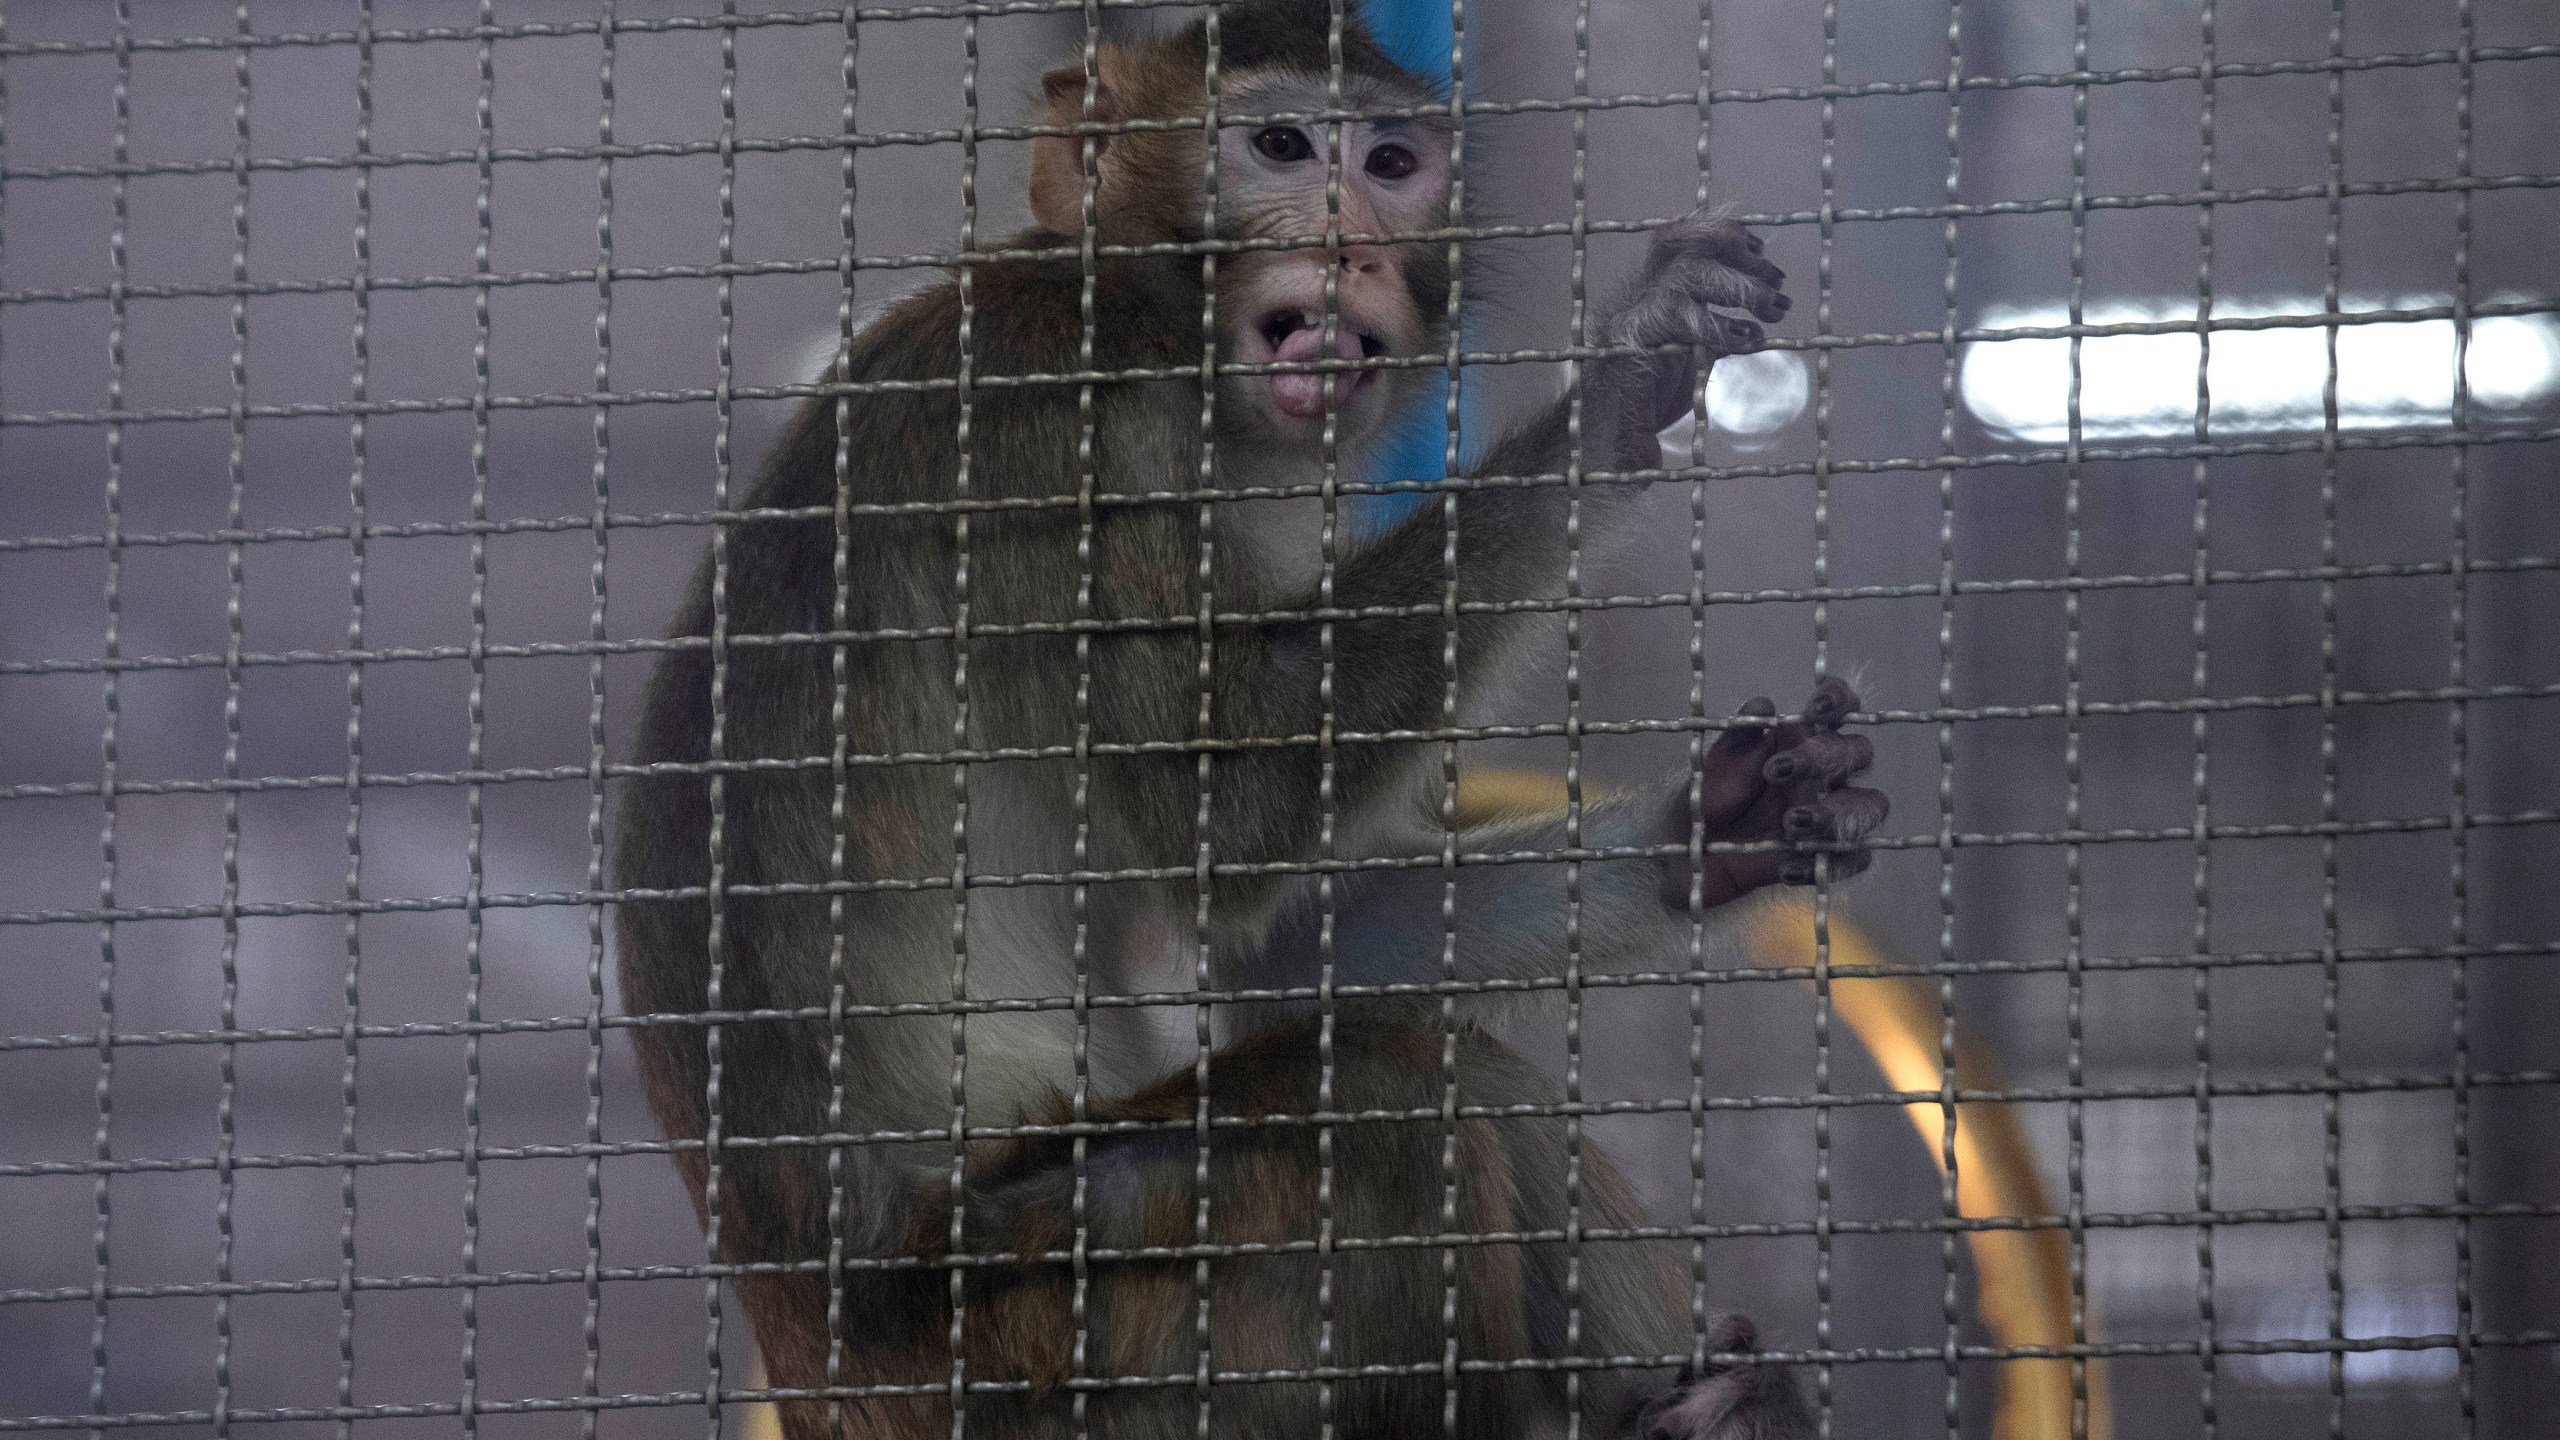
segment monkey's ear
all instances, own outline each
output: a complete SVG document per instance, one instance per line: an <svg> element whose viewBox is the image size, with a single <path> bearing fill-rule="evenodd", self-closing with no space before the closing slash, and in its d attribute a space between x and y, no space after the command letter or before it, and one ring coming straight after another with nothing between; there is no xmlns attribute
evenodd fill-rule
<svg viewBox="0 0 2560 1440"><path fill-rule="evenodd" d="M1083 199L1087 181L1083 159L1084 136L1040 136L1033 140L1030 204L1035 222L1045 230L1066 236L1078 235L1083 225ZM1085 99L1087 76L1081 63L1057 67L1043 74L1042 126L1072 127L1086 121ZM1119 67L1117 52L1106 48L1098 53L1092 121L1111 124L1127 118L1119 87L1112 82ZM1119 158L1112 154L1117 136L1093 134L1094 184L1098 208Z"/></svg>

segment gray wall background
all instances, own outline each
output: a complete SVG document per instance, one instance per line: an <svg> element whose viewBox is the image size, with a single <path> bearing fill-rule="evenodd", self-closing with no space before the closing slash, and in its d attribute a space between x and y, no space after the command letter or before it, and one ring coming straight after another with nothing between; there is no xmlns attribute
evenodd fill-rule
<svg viewBox="0 0 2560 1440"><path fill-rule="evenodd" d="M126 794L114 805L114 901L127 907L220 901L234 848L241 900L334 902L345 892L350 718L347 666L295 663L242 669L234 724L220 655L349 645L351 550L345 538L127 545L112 578L123 657L213 657L123 672L113 687L115 771L123 783L319 776L238 796L235 847L219 793ZM0 425L0 912L94 908L101 852L109 437L102 423ZM1936 329L1946 270L1939 218L1840 222L1838 207L1932 206L1943 200L1948 102L1942 94L1717 105L1713 190L1756 213L1795 218L1766 231L1814 334L1819 297L1835 335ZM115 59L21 48L1 55L0 413L96 412L108 404ZM215 1277L217 1176L198 1166L120 1171L98 1192L96 1050L0 1049L0 1289L90 1285L105 1237L115 1285L200 1284ZM2550 1086L2355 1088L2338 1101L2338 1196L2346 1203L2511 1207L2469 1225L2471 1325L2548 1335L2560 1276ZM2560 853L2548 823L2474 827L2457 895L2446 830L2338 839L2335 936L2340 946L2478 945L2521 952L2470 962L2468 1064L2484 1075L2560 1069L2551 901ZM2059 1088L2071 1080L2074 895L2062 846L1892 851L1842 900L1899 960L2022 967L1954 982L1960 1023L2006 1065L2012 1084ZM2022 1106L2057 1194L2076 1177L2090 1213L2192 1210L2197 1178L2195 973L2096 968L2078 984L2078 1075L2173 1097ZM2209 981L2214 1081L2244 1087L2445 1076L2455 1064L2454 965L2442 958L2222 968ZM2079 955L2317 951L2325 935L2321 841L2215 839L2207 912L2184 838L2083 847L2076 892ZM339 1149L343 1054L336 1038L119 1047L111 1073L111 1152L119 1160L326 1154ZM1828 605L1828 663L1854 673L1877 709L2055 704L2067 687L2064 595L2057 591L1847 600ZM229 1223L238 1279L335 1282L349 1184L357 1273L447 1277L463 1265L465 1169L458 1162L236 1170ZM0 1025L13 1037L206 1029L218 1023L227 930L219 917L0 927ZM445 532L374 538L365 549L363 645L378 650L468 643L474 424L467 409L377 416L365 425L367 520ZM468 768L475 679L486 767L581 766L588 754L589 670L583 655L362 666L361 765L369 773ZM125 303L124 404L215 407L214 418L123 427L122 532L136 538L222 528L230 501L231 303L136 294ZM218 287L230 277L233 52L143 50L131 62L130 156L205 163L131 180L123 231L132 286ZM2459 476L2474 560L2551 556L2560 533L2547 444L2347 452L2335 461L2340 564L2443 561ZM2357 1434L2465 1434L2460 1390L2476 1395L2478 1434L2524 1435L2560 1401L2550 1344L2360 1355L2347 1362L2343 1421ZM1934 346L1837 351L1826 415L1741 451L1733 464L1939 455L1943 353ZM2079 573L2183 574L2193 559L2195 473L2186 459L2091 462L2079 474ZM2065 823L2067 732L2061 719L1983 719L1952 725L1950 827L1968 834L2050 830ZM2194 816L2194 721L2186 712L2088 718L2078 725L2081 823L2091 830L2185 825ZM2357 1220L2342 1226L2349 1335L2450 1333L2457 1319L2458 1228L2448 1219ZM2441 817L2452 803L2449 705L2356 706L2335 727L2337 813L2350 821ZM2322 683L2321 587L2311 580L2215 585L2204 612L2214 696L2316 695ZM2209 717L2211 818L2219 826L2320 820L2323 771L2316 707L2238 708ZM2212 1106L2212 1202L2225 1211L2324 1204L2325 1103L2318 1093L2219 1097ZM2080 695L2177 702L2196 694L2193 591L2179 586L2085 592L2079 603ZM1959 469L1951 480L1954 573L1965 582L2066 574L2065 472L2058 464ZM1933 585L1940 574L1941 472L1839 474L1828 484L1828 580L1836 586ZM2439 573L2336 587L2335 670L2344 690L2449 684L2454 583ZM2225 1339L2327 1333L2327 1233L2318 1221L2220 1226L2212 1294ZM2193 78L2098 86L2088 92L2087 188L2095 195L2186 194L2196 188L2200 87ZM1962 200L2048 201L2071 194L2074 92L2066 86L1969 91L1961 105ZM2215 459L2205 479L2216 568L2321 564L2323 462L2315 453ZM116 1299L105 1332L104 1408L158 1413L214 1403L218 1305L206 1296ZM352 1306L356 1403L440 1403L464 1386L463 1303L451 1288L368 1290ZM233 1408L328 1405L337 1394L343 1309L332 1289L231 1304L228 1401ZM2447 65L2347 72L2341 82L2348 181L2454 172L2457 73ZM485 1038L478 1047L477 1142L574 1145L587 1134L589 1041L580 1030ZM357 179L347 165L257 170L245 194L253 281L344 281L353 274ZM344 1014L349 927L335 914L243 919L235 928L238 1024L334 1027ZM2217 83L2218 183L2317 186L2326 174L2329 79L2273 74ZM371 1153L456 1147L470 1134L459 1039L367 1040L355 1084L357 1146ZM242 428L242 521L250 529L345 526L351 425L343 414L255 419ZM472 944L456 910L365 915L354 927L366 1023L449 1022L462 1017ZM2191 1226L2093 1230L2086 1246L2091 1308L2110 1340L2191 1342L2199 1331ZM588 1196L579 1158L491 1160L481 1168L476 1265L484 1273L582 1265ZM578 1394L586 1354L578 1284L492 1287L476 1304L478 1394L483 1400ZM486 428L486 513L495 518L584 516L594 504L594 412L576 405L496 412ZM474 391L474 291L467 284L377 290L370 299L370 393L376 400L468 397ZM596 255L597 165L591 157L491 168L489 268L498 274L591 267ZM1815 487L1808 477L1708 485L1708 583L1720 590L1803 587L1816 579ZM357 831L372 899L462 894L469 883L470 815L456 786L367 787ZM590 916L578 906L488 910L478 938L485 1018L584 1015ZM586 882L590 796L582 780L485 788L477 844L487 892L574 891ZM328 406L350 396L355 302L343 286L245 304L247 397ZM591 282L489 290L489 386L496 395L573 394L593 384L596 294ZM494 645L583 642L593 537L577 526L485 542L485 634ZM1928 1233L1834 1243L1834 1344L1936 1347L1940 1242ZM591 145L600 111L594 35L507 39L494 47L493 136L498 147ZM478 170L467 160L373 172L372 275L468 277ZM251 153L350 156L358 102L351 45L249 52ZM699 1280L618 1281L603 1287L599 1387L604 1394L699 1387L705 1296ZM611 385L708 387L717 377L717 282L667 277L613 287ZM702 265L717 259L720 174L709 155L617 161L613 241L619 266ZM1595 217L1667 216L1697 187L1697 114L1680 105L1589 117L1589 203ZM708 402L614 406L603 473L617 513L708 507L716 420ZM374 58L375 152L469 151L479 142L470 40L383 44ZM839 126L841 34L824 24L737 32L739 134L823 136ZM2348 198L2340 233L2350 294L2441 295L2453 286L2456 200L2445 193ZM618 42L616 139L698 142L721 126L717 34L627 33ZM1816 1060L1809 996L1789 986L1714 986L1707 1052L1719 1094L1804 1095ZM864 130L944 128L962 120L960 24L935 18L864 24L858 73ZM1673 718L1688 713L1688 618L1680 608L1595 615L1584 628L1586 715ZM1818 1150L1804 1109L1720 1114L1711 1220L1801 1220L1812 1214ZM824 263L837 252L837 155L819 148L739 157L736 255ZM954 145L865 148L857 158L860 250L872 256L947 251L961 223ZM0 1303L0 1421L89 1409L94 1309L85 1299ZM2317 197L2215 208L2215 286L2222 295L2318 295L2327 208ZM2474 574L2465 611L2469 684L2547 688L2560 681L2548 568ZM1963 220L1957 233L1960 323L1994 303L2059 302L2071 284L2068 213ZM1842 1219L1939 1215L1938 1184L1906 1122L1886 1107L1836 1117L1826 1159ZM2468 704L2467 807L2494 817L2560 808L2544 694ZM2198 212L2189 205L2097 211L2083 232L2091 299L2193 296ZM836 331L834 273L769 274L734 288L741 385L804 380ZM1710 706L1802 691L1815 660L1816 610L1803 602L1719 606L1710 613ZM1656 0L1593 0L1591 93L1675 93L1697 86L1697 13ZM1572 91L1573 7L1543 0L1470 5L1477 95L1558 98ZM2547 120L2559 59L2484 62L2476 68L2473 170L2560 174L2560 135ZM1589 1019L1597 1097L1685 1094L1684 1007L1637 994L1597 999ZM2546 184L2477 193L2470 240L2474 293L2549 297L2560 200ZM617 1156L600 1167L606 1265L698 1262L701 1244L670 1167ZM1716 7L1717 87L1814 86L1823 80L1824 10L1811 4ZM1570 213L1571 124L1562 115L1488 125L1480 216L1551 222ZM1837 79L1928 81L1946 74L1948 10L1867 0L1837 6ZM1809 1238L1718 1243L1717 1288L1784 1344L1814 1339L1816 1247ZM2215 1417L2230 1434L2326 1434L2331 1405L2318 1357L2226 1357ZM603 559L614 639L655 635L701 545L698 529L616 527ZM1963 6L1963 69L1971 77L2074 66L2070 7L2009 0ZM1841 1367L1834 1384L1840 1434L1944 1433L1936 1363ZM1510 242L1492 347L1568 338L1565 240ZM2193 65L2199 15L2177 0L2093 7L2091 69ZM996 16L980 24L980 93L991 124L1075 41L1074 16ZM2199 1434L2202 1371L2192 1354L2114 1362L2120 1436ZM1594 593L1685 591L1690 494L1658 486L1643 537L1588 578ZM1875 729L1895 835L1939 829L1940 727L1924 720ZM2326 7L2223 4L2223 61L2312 60L2327 52ZM1686 1122L1599 1127L1667 1219L1687 1212ZM2346 53L2448 49L2456 5L2346 4ZM7 40L97 42L113 33L106 5L6 8ZM1585 759L1598 781L1633 779L1685 760L1677 736L1595 737ZM2536 0L2479 0L2479 45L2560 43L2560 14ZM650 1134L619 1037L601 1055L602 1135ZM981 235L1022 216L1021 147L990 144ZM227 6L137 6L136 37L226 35ZM740 484L789 413L786 402L741 402L733 436ZM255 3L258 33L345 29L354 6ZM605 662L605 730L618 755L647 656ZM698 1408L612 1409L613 1434L693 1433ZM380 0L380 28L470 24L472 7ZM594 7L502 2L502 22L592 20ZM855 287L868 308L931 272L872 270ZM1501 713L1560 713L1553 677L1523 686ZM1965 1434L1988 1433L1986 1376L1968 1367ZM1482 762L1557 764L1557 746L1483 746ZM1862 1057L1833 1046L1839 1091L1881 1084ZM565 1433L572 1415L488 1417L482 1428ZM1601 237L1595 277L1622 274L1640 242ZM1512 366L1492 388L1513 404L1554 376ZM2011 448L1959 412L1962 453ZM743 1324L726 1328L730 1383L744 1377Z"/></svg>

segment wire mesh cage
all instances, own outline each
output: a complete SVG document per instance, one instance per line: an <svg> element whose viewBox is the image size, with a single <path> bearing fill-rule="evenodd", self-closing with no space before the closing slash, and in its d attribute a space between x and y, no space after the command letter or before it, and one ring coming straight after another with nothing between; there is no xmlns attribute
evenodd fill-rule
<svg viewBox="0 0 2560 1440"><path fill-rule="evenodd" d="M1392 1258L1670 1245L1704 1352L1710 1305L1744 1311L1837 1435L2531 1435L2560 1402L2560 1042L2555 1036L2560 729L2559 306L2547 238L2560 223L2560 12L2540 0L1664 4L1657 0L1362 0L1332 7L1418 73L1466 150L1462 204L1424 239L1478 259L1421 363L1456 382L1368 453L1331 457L1291 510L1204 483L1113 502L1292 528L1322 569L1486 480L1457 466L1605 350L1591 317L1661 228L1709 198L1735 207L1792 273L1797 308L1760 353L1719 363L1657 471L1496 477L1583 492L1647 482L1631 539L1511 606L1553 622L1522 677L1414 731L1258 736L1271 746L1412 748L1445 819L1586 813L1611 791L1696 767L1744 697L1854 675L1894 816L1867 876L1720 914L1644 966L1587 974L1558 905L1554 1011L1503 1032L1553 1093L1485 1118L1557 1125L1615 1159L1643 1225L1494 1234L1441 1210L1443 1170L1413 1177L1438 1225L1301 1245L1331 1279ZM750 483L799 410L877 403L830 364L896 301L1004 258L1043 136L1095 148L1129 131L1026 119L1043 70L1194 19L1188 0L1002 0L833 7L520 0L23 1L0 8L0 711L15 734L0 773L0 1431L740 1433L901 1394L1015 1396L1027 1387L945 1345L904 1389L852 1379L843 1253L743 1259L707 1239L678 1167L881 1144L880 1134L757 1132L663 1133L643 1100L634 1036L858 1026L844 1006L631 1005L608 957L633 907L666 902L612 872L607 820L656 769L631 758L650 667L724 645L970 647L963 631L862 632L840 597L889 538L991 512L962 490L900 508L864 494L866 456L838 453L833 504L759 511ZM1123 1368L1076 1310L1048 1424L1108 1433L1114 1397L1175 1394L1204 1435L1401 1375L1455 1434L1458 1377L1500 1367L1434 1332L1401 1370L1303 1336L1313 1367L1212 1354L1204 1275L1247 1252L1199 1232L1163 1301L1197 1365ZM1087 1035L1133 1016L1210 1057L1208 971L1102 990L1006 993L962 970L919 1014L998 1067L1006 1013L1069 1021L1078 1056L1069 1112L956 1113L930 1134L955 1176L971 1144L1089 1135ZM797 522L837 537L813 632L665 639L705 553ZM1106 865L973 867L970 836L910 873L811 858L803 894L905 886L933 904L1129 881ZM834 1286L815 1386L761 1369L738 1284L787 1273ZM939 753L713 757L744 788L753 764L993 772L964 736ZM927 1255L924 1269L1094 1271L1080 1171L1075 1225L1036 1255ZM1595 873L1620 857L1581 848L1460 855L1443 864ZM1332 1052L1287 1124L1331 1138L1382 1118L1332 1112ZM1292 873L1347 884L1372 861L1351 837ZM1551 1364L1576 1380L1689 1359L1670 1351ZM1409 919L1435 949L1460 923L1435 900ZM1090 394L1131 378L1091 366L1049 379ZM1266 621L1198 599L1204 631ZM1277 998L1334 1006L1332 971ZM1051 758L1091 773L1084 732Z"/></svg>

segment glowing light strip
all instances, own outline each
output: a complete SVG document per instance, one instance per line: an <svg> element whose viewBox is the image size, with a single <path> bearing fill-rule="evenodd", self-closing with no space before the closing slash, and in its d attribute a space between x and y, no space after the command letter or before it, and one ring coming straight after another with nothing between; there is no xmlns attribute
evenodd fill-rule
<svg viewBox="0 0 2560 1440"><path fill-rule="evenodd" d="M2345 431L2450 428L2458 330L2450 318L2337 325L2338 424ZM2322 430L2330 326L2213 331L2210 346L2210 435L2224 437ZM2193 436L2196 415L2199 337L2191 332L2087 337L2080 342L2082 436L2091 441ZM2003 436L2047 445L2068 440L2071 355L2067 337L1972 342L1965 347L1960 384L1966 406L1984 425ZM2465 366L2475 410L2492 414L2537 409L2560 397L2560 316L2526 315L2474 319ZM2192 321L2193 302L2164 300L2089 306L2083 320L2089 326ZM2321 314L2316 296L2264 302L2216 302L2217 320ZM2071 322L2062 306L1989 310L1980 323L1992 328L2065 326ZM2449 302L2435 298L2376 303L2349 301L2345 311L2424 308Z"/></svg>

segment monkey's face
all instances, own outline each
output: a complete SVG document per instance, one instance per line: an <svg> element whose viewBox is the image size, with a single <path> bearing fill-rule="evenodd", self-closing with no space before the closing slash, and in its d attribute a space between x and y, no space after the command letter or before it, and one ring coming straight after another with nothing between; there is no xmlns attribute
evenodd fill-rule
<svg viewBox="0 0 2560 1440"><path fill-rule="evenodd" d="M1222 129L1218 159L1219 231L1224 238L1290 241L1286 248L1244 251L1221 260L1218 306L1229 361L1259 364L1411 357L1438 349L1449 281L1443 243L1375 239L1430 230L1445 222L1450 181L1448 130L1433 117L1390 117L1341 123L1283 121ZM1427 369L1378 368L1231 376L1222 394L1276 441L1310 443L1322 432L1330 378L1337 439L1357 442L1427 382ZM1370 76L1349 78L1337 107L1321 77L1282 74L1245 86L1222 106L1232 116L1427 106L1430 97Z"/></svg>

